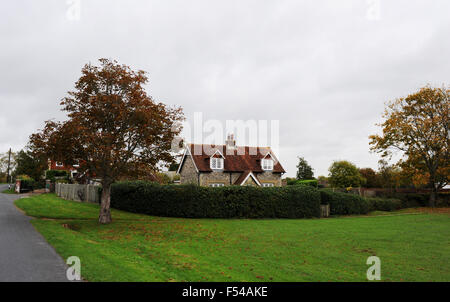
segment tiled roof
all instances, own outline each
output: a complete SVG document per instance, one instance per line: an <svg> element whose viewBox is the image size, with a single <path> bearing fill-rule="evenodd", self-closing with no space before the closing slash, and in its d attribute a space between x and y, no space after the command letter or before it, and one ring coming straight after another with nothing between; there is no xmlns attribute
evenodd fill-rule
<svg viewBox="0 0 450 302"><path fill-rule="evenodd" d="M218 150L222 153L225 158L224 163L224 172L240 172L249 171L257 173L261 173L264 172L261 167L261 161L269 152L275 160L274 167L272 172L279 173L285 173L285 171L269 147L259 147L237 146L234 150L226 149L226 145L220 145L214 146L189 144L189 149L196 166L200 172L213 172L210 168L210 157Z"/></svg>

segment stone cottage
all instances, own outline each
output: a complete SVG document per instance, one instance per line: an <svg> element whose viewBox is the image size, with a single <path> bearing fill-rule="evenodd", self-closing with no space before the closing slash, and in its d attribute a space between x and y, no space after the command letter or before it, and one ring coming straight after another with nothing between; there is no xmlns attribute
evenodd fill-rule
<svg viewBox="0 0 450 302"><path fill-rule="evenodd" d="M180 174L180 184L196 184L202 186L207 186L216 187L234 185L245 185L266 187L281 186L281 179L285 171L276 157L273 153L270 147L259 147L237 146L233 135L229 135L226 141L225 145L218 145L214 146L208 145L190 144L186 147L177 172Z"/></svg>

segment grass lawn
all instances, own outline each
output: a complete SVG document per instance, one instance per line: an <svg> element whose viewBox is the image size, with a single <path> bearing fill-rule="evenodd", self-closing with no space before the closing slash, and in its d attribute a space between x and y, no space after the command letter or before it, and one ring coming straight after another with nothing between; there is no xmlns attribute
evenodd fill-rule
<svg viewBox="0 0 450 302"><path fill-rule="evenodd" d="M70 256L78 256L81 260L83 278L89 281L366 281L366 261L369 256L375 255L381 258L381 277L383 281L450 281L450 209L402 211L398 213L378 213L372 216L346 217L325 219L271 220L243 220L163 218L134 214L113 210L113 223L109 225L97 225L98 205L65 201L50 194L17 200L16 205L31 216L38 217L31 222L65 260Z"/></svg>
<svg viewBox="0 0 450 302"><path fill-rule="evenodd" d="M13 190L15 189L9 189L11 190L7 189L3 191L0 193L7 194L18 194Z"/></svg>

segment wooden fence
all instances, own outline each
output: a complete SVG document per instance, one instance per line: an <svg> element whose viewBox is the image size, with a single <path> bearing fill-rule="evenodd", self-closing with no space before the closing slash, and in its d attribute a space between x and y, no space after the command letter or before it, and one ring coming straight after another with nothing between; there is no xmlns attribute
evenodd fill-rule
<svg viewBox="0 0 450 302"><path fill-rule="evenodd" d="M89 185L69 184L57 183L55 186L55 193L60 197L67 200L77 201L81 202L98 203L100 202L100 191L101 187L97 185Z"/></svg>

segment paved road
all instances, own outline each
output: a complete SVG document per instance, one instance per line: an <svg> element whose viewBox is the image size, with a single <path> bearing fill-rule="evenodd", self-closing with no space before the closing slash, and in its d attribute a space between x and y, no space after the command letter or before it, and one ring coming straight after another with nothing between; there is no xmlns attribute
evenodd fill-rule
<svg viewBox="0 0 450 302"><path fill-rule="evenodd" d="M31 219L23 214L14 206L13 201L19 198L17 195L0 194L0 282L9 281L29 281L33 282L46 281L67 281L66 274L66 266L63 260L45 240L34 228L30 222ZM0 185L0 192L7 189L7 185Z"/></svg>

